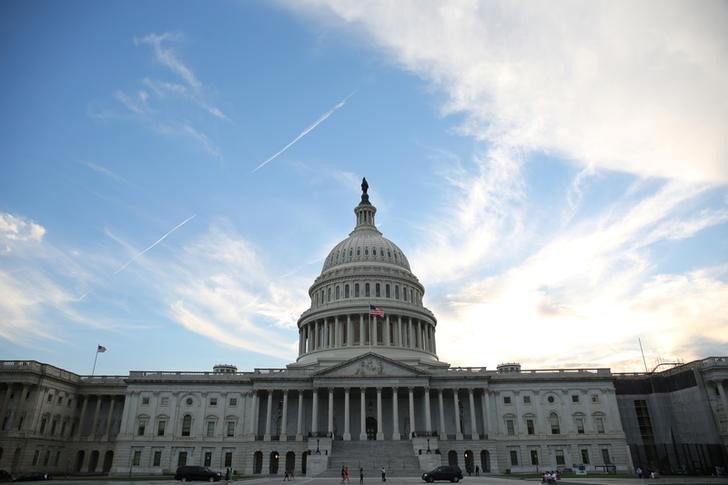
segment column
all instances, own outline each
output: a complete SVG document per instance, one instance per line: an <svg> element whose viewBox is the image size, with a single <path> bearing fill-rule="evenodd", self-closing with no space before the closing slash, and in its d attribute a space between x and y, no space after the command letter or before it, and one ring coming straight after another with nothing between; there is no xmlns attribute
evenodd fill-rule
<svg viewBox="0 0 728 485"><path fill-rule="evenodd" d="M116 401L113 395L110 400L109 412L108 413L105 434L105 440L109 440L111 429L113 413ZM151 426L154 423L150 423Z"/></svg>
<svg viewBox="0 0 728 485"><path fill-rule="evenodd" d="M392 440L400 440L399 426L398 409L398 389L395 387L393 387L393 399L392 397L393 407L392 411L393 419L393 431Z"/></svg>
<svg viewBox="0 0 728 485"><path fill-rule="evenodd" d="M318 431L318 389L314 387L312 395L312 411L311 428L311 432L315 435Z"/></svg>
<svg viewBox="0 0 728 485"><path fill-rule="evenodd" d="M98 395L95 410L93 417L92 424L92 429L90 435L90 436L95 437L97 433L98 429L98 418L100 410L101 402L101 395Z"/></svg>
<svg viewBox="0 0 728 485"><path fill-rule="evenodd" d="M479 435L477 430L477 426L474 401L473 390L472 388L468 390L469 403L470 415L471 437L472 440L480 440ZM521 415L519 414L519 420Z"/></svg>
<svg viewBox="0 0 728 485"><path fill-rule="evenodd" d="M303 407L304 391L299 389L298 394L298 405L297 422L296 441L302 441L303 439L302 431L303 415Z"/></svg>
<svg viewBox="0 0 728 485"><path fill-rule="evenodd" d="M561 433L566 434L575 433L575 427L573 415L572 410L571 398L569 390L566 390L562 390L562 400L565 404L563 408L564 409L562 421L562 428Z"/></svg>
<svg viewBox="0 0 728 485"><path fill-rule="evenodd" d="M429 436L432 431L431 415L430 406L430 398L429 389L427 386L424 390L425 418L425 429Z"/></svg>
<svg viewBox="0 0 728 485"><path fill-rule="evenodd" d="M444 414L443 391L442 389L438 389L438 400L440 427L438 434L439 439L447 439L447 435L445 425Z"/></svg>
<svg viewBox="0 0 728 485"><path fill-rule="evenodd" d="M413 322L411 317L409 317L408 320L408 327L409 337L408 346L409 348L413 348L415 347L414 326L414 322Z"/></svg>
<svg viewBox="0 0 728 485"><path fill-rule="evenodd" d="M436 345L435 330L436 330L434 326L432 328L432 339L433 353L437 353Z"/></svg>
<svg viewBox="0 0 728 485"><path fill-rule="evenodd" d="M418 320L416 320L415 326L417 334L415 341L417 348L422 349L423 347L422 337L421 326L421 322L418 318Z"/></svg>
<svg viewBox="0 0 728 485"><path fill-rule="evenodd" d="M723 405L724 413L728 416L728 399L726 395L726 390L724 386L723 381L717 380L719 381L714 381L720 398ZM616 400L616 395L615 398Z"/></svg>
<svg viewBox="0 0 728 485"><path fill-rule="evenodd" d="M402 328L401 315L398 315L397 318L397 345L401 347L402 345L403 347L402 332Z"/></svg>
<svg viewBox="0 0 728 485"><path fill-rule="evenodd" d="M330 346L329 343L329 323L327 318L324 318L322 323L323 331L323 337L322 348L326 349Z"/></svg>
<svg viewBox="0 0 728 485"><path fill-rule="evenodd" d="M283 403L282 412L281 427L279 439L281 441L287 441L287 425L288 403L288 390L283 390Z"/></svg>
<svg viewBox="0 0 728 485"><path fill-rule="evenodd" d="M364 321L364 315L360 313L359 334L359 345L364 347L365 343L365 335L364 328L365 330Z"/></svg>
<svg viewBox="0 0 728 485"><path fill-rule="evenodd" d="M334 388L328 388L328 422L327 431L329 437L330 435L333 439L333 424L334 420L333 418L334 392Z"/></svg>
<svg viewBox="0 0 728 485"><path fill-rule="evenodd" d="M351 321L351 317L348 313L347 316L347 347L351 347L353 344L353 326Z"/></svg>
<svg viewBox="0 0 728 485"><path fill-rule="evenodd" d="M458 389L453 389L454 416L455 420L456 434L456 440L462 440L463 438L462 431L460 423L460 417L459 404Z"/></svg>
<svg viewBox="0 0 728 485"><path fill-rule="evenodd" d="M383 428L382 415L382 390L381 386L376 388L377 394L377 433L376 440L384 440Z"/></svg>
<svg viewBox="0 0 728 485"><path fill-rule="evenodd" d="M366 432L365 415L365 396L366 388L362 387L360 390L360 440L366 440L367 438Z"/></svg>
<svg viewBox="0 0 728 485"><path fill-rule="evenodd" d="M486 389L482 389L481 406L483 426L483 439L488 439L489 428L488 425L488 405L487 407L488 392Z"/></svg>
<svg viewBox="0 0 728 485"><path fill-rule="evenodd" d="M253 441L257 435L257 419L256 415L257 401L257 391L251 391L250 414L249 433L253 435Z"/></svg>
<svg viewBox="0 0 728 485"><path fill-rule="evenodd" d="M408 440L412 438L412 433L416 430L415 426L414 407L414 397L413 395L414 389L410 387L408 390L409 400L409 414L410 432L410 436L408 436Z"/></svg>
<svg viewBox="0 0 728 485"><path fill-rule="evenodd" d="M374 316L369 318L372 326L371 329L370 341L372 346L376 346L378 342L378 333L377 326L378 318L380 317Z"/></svg>
<svg viewBox="0 0 728 485"><path fill-rule="evenodd" d="M390 346L392 345L390 337L391 336L390 317L388 313L387 313L385 317L384 333L384 337L383 342L385 346Z"/></svg>
<svg viewBox="0 0 728 485"><path fill-rule="evenodd" d="M272 409L272 405L273 391L269 389L267 398L266 417L265 428L264 441L271 441L271 427Z"/></svg>
<svg viewBox="0 0 728 485"><path fill-rule="evenodd" d="M345 423L344 422L345 427L344 432L343 439L347 441L351 440L350 427L350 388L345 388L345 415L344 419Z"/></svg>

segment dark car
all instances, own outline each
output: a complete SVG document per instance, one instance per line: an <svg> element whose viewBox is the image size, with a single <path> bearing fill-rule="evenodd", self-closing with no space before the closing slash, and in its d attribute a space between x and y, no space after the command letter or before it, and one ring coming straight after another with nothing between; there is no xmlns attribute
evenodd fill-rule
<svg viewBox="0 0 728 485"><path fill-rule="evenodd" d="M222 477L221 473L213 471L209 467L201 466L181 466L176 469L175 478L176 480L187 481L207 481L211 482L216 481L220 481Z"/></svg>
<svg viewBox="0 0 728 485"><path fill-rule="evenodd" d="M37 481L50 480L52 479L51 475L47 473L36 472L34 473L30 473L19 476L14 478L14 482L33 481Z"/></svg>
<svg viewBox="0 0 728 485"><path fill-rule="evenodd" d="M422 475L422 479L427 482L431 483L437 480L448 480L452 482L457 482L464 477L461 470L458 466L451 465L449 466L440 466L429 472L427 472Z"/></svg>

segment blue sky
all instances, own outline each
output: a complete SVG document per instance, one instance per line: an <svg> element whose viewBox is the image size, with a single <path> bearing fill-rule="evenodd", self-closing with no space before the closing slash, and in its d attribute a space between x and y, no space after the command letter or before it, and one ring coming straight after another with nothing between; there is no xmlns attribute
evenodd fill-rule
<svg viewBox="0 0 728 485"><path fill-rule="evenodd" d="M38 359L80 373L90 373L97 343L109 348L99 359L97 374L122 374L135 369L209 370L215 363L234 363L240 368L279 367L295 360L298 315L308 307L307 291L329 250L352 229L361 176L367 176L380 230L403 249L426 289L425 304L437 314L439 358L452 364L493 367L503 361L519 361L529 368L599 366L628 371L644 369L637 338L644 344L648 364L728 354L728 98L723 94L728 83L728 8L725 2L609 2L483 2L74 2L10 1L0 4L0 170L0 359Z"/></svg>

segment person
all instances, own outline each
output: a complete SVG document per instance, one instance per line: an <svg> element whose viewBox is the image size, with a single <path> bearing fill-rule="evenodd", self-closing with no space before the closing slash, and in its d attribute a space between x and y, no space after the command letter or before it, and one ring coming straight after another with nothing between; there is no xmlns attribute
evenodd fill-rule
<svg viewBox="0 0 728 485"><path fill-rule="evenodd" d="M344 479L347 484L349 483L349 472L348 467L344 467Z"/></svg>
<svg viewBox="0 0 728 485"><path fill-rule="evenodd" d="M364 474L363 467L360 467L360 484L363 484L364 482Z"/></svg>
<svg viewBox="0 0 728 485"><path fill-rule="evenodd" d="M479 470L480 472L479 465L476 465L475 468L475 473L476 477L479 476Z"/></svg>
<svg viewBox="0 0 728 485"><path fill-rule="evenodd" d="M343 484L345 481L345 467L342 463L341 470L341 483Z"/></svg>
<svg viewBox="0 0 728 485"><path fill-rule="evenodd" d="M286 469L284 474L284 478L283 481L289 481L289 473L287 469Z"/></svg>
<svg viewBox="0 0 728 485"><path fill-rule="evenodd" d="M642 478L643 477L642 474L643 473L641 467L638 466L635 471L638 478Z"/></svg>
<svg viewBox="0 0 728 485"><path fill-rule="evenodd" d="M381 474L382 482L386 482L386 471L384 467L382 467L381 470Z"/></svg>
<svg viewBox="0 0 728 485"><path fill-rule="evenodd" d="M225 481L226 485L229 485L231 480L232 473L231 472L231 468L229 467L227 467L225 475Z"/></svg>

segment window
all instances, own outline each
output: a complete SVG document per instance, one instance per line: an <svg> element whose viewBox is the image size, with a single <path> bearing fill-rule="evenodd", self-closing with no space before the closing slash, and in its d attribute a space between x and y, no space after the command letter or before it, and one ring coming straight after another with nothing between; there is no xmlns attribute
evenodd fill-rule
<svg viewBox="0 0 728 485"><path fill-rule="evenodd" d="M390 285L391 284L386 284L385 287L385 297L387 298L391 298Z"/></svg>
<svg viewBox="0 0 728 485"><path fill-rule="evenodd" d="M507 434L510 435L515 435L514 421L512 419L508 419L506 420Z"/></svg>
<svg viewBox="0 0 728 485"><path fill-rule="evenodd" d="M58 466L60 461L61 451L57 451L55 457L54 462L54 466ZM1 455L0 457L1 459Z"/></svg>
<svg viewBox="0 0 728 485"><path fill-rule="evenodd" d="M160 450L155 450L153 456L153 466L157 467L160 466L162 453Z"/></svg>
<svg viewBox="0 0 728 485"><path fill-rule="evenodd" d="M573 403L578 403L579 401L579 396L578 394L574 394L570 396L572 397L571 398Z"/></svg>
<svg viewBox="0 0 728 485"><path fill-rule="evenodd" d="M595 422L596 428L598 433L602 434L605 433L605 429L604 418L602 417L597 417L595 418Z"/></svg>
<svg viewBox="0 0 728 485"><path fill-rule="evenodd" d="M187 452L185 451L180 451L178 455L178 466L182 466L186 465L187 461Z"/></svg>
<svg viewBox="0 0 728 485"><path fill-rule="evenodd" d="M63 400L63 397L62 396L58 396L57 404L62 404Z"/></svg>
<svg viewBox="0 0 728 485"><path fill-rule="evenodd" d="M39 450L35 450L32 461L32 465L34 466L37 465L39 457Z"/></svg>
<svg viewBox="0 0 728 485"><path fill-rule="evenodd" d="M406 301L407 301L407 297L408 289L405 287L403 287L403 300Z"/></svg>
<svg viewBox="0 0 728 485"><path fill-rule="evenodd" d="M575 422L578 434L584 434L584 419L581 417L575 417Z"/></svg>
<svg viewBox="0 0 728 485"><path fill-rule="evenodd" d="M551 428L551 433L554 434L560 434L560 427L558 415L555 413L551 413L549 417L549 420Z"/></svg>
<svg viewBox="0 0 728 485"><path fill-rule="evenodd" d="M149 397L142 397L142 405L149 405L150 399L149 401Z"/></svg>
<svg viewBox="0 0 728 485"><path fill-rule="evenodd" d="M531 402L531 397L527 395L523 396L523 403L526 404L530 404Z"/></svg>
<svg viewBox="0 0 728 485"><path fill-rule="evenodd" d="M644 440L649 440L653 438L653 433L649 411L646 400L634 400L634 406L638 424L640 435Z"/></svg>
<svg viewBox="0 0 728 485"><path fill-rule="evenodd" d="M227 424L227 433L226 433L228 437L233 437L235 433L235 422L233 421L228 421Z"/></svg>
<svg viewBox="0 0 728 485"><path fill-rule="evenodd" d="M52 422L51 426L51 430L50 432L51 436L55 435L56 430L57 426L57 421L55 418Z"/></svg>
<svg viewBox="0 0 728 485"><path fill-rule="evenodd" d="M60 435L63 436L65 436L66 426L67 428L67 423L68 422L64 421L62 423L61 431Z"/></svg>
<svg viewBox="0 0 728 485"><path fill-rule="evenodd" d="M157 435L160 436L164 436L165 432L166 425L166 421L165 420L161 420L158 422Z"/></svg>
<svg viewBox="0 0 728 485"><path fill-rule="evenodd" d="M365 297L367 297L371 296L370 293L370 285L369 283L365 283Z"/></svg>
<svg viewBox="0 0 728 485"><path fill-rule="evenodd" d="M140 420L138 424L137 433L138 436L142 436L145 434L145 430L146 422L145 420Z"/></svg>
<svg viewBox="0 0 728 485"><path fill-rule="evenodd" d="M186 400L186 404L189 406L191 406L193 403L193 399L191 398L187 398Z"/></svg>
<svg viewBox="0 0 728 485"><path fill-rule="evenodd" d="M327 288L327 302L330 302L331 300L332 295L331 294L331 287Z"/></svg>
<svg viewBox="0 0 728 485"><path fill-rule="evenodd" d="M217 398L210 398L210 406L217 406Z"/></svg>
<svg viewBox="0 0 728 485"><path fill-rule="evenodd" d="M192 419L191 415L185 415L183 419L182 426L182 431L181 435L186 437L190 436L191 424Z"/></svg>
<svg viewBox="0 0 728 485"><path fill-rule="evenodd" d="M212 452L208 451L207 450L204 454L204 466L208 467L211 466L212 454Z"/></svg>
<svg viewBox="0 0 728 485"><path fill-rule="evenodd" d="M532 450L530 451L531 463L533 465L537 465L539 464L538 457L538 451L536 450Z"/></svg>
<svg viewBox="0 0 728 485"><path fill-rule="evenodd" d="M138 466L140 465L141 457L141 450L134 450L133 457L132 465L134 466Z"/></svg>
<svg viewBox="0 0 728 485"><path fill-rule="evenodd" d="M518 464L518 454L517 450L510 450L510 457L511 465L513 466L517 466Z"/></svg>
<svg viewBox="0 0 728 485"><path fill-rule="evenodd" d="M602 454L603 463L606 465L611 464L611 460L609 450L610 449L604 448L601 450Z"/></svg>
<svg viewBox="0 0 728 485"><path fill-rule="evenodd" d="M349 284L346 284L344 287L344 298L349 298L350 296L350 289Z"/></svg>
<svg viewBox="0 0 728 485"><path fill-rule="evenodd" d="M47 422L47 418L45 417L43 417L41 421L39 432L41 434L43 434L44 433Z"/></svg>
<svg viewBox="0 0 728 485"><path fill-rule="evenodd" d="M556 449L558 450L555 450L556 462L557 465L563 465L565 464L564 451L560 449Z"/></svg>
<svg viewBox="0 0 728 485"><path fill-rule="evenodd" d="M354 297L359 297L360 295L360 288L359 283L356 283L354 286Z"/></svg>
<svg viewBox="0 0 728 485"><path fill-rule="evenodd" d="M511 404L511 397L509 396L504 396L503 400L504 404Z"/></svg>
<svg viewBox="0 0 728 485"><path fill-rule="evenodd" d="M399 286L395 286L395 299L399 299L400 298L399 293Z"/></svg>
<svg viewBox="0 0 728 485"><path fill-rule="evenodd" d="M225 453L224 466L227 467L231 467L232 465L232 459L233 453L228 451L228 452Z"/></svg>
<svg viewBox="0 0 728 485"><path fill-rule="evenodd" d="M526 422L527 432L530 436L531 435L535 434L535 430L534 421L533 419L527 419Z"/></svg>
<svg viewBox="0 0 728 485"><path fill-rule="evenodd" d="M53 396L54 395L49 393L47 398L47 402L49 403L52 402Z"/></svg>
<svg viewBox="0 0 728 485"><path fill-rule="evenodd" d="M380 297L381 296L381 292L380 285L381 284L377 283L375 285L375 295L376 297Z"/></svg>
<svg viewBox="0 0 728 485"><path fill-rule="evenodd" d="M581 455L582 463L585 464L589 464L590 462L588 449L581 449Z"/></svg>
<svg viewBox="0 0 728 485"><path fill-rule="evenodd" d="M599 401L599 394L592 394L591 397L592 402L594 403L598 403Z"/></svg>
<svg viewBox="0 0 728 485"><path fill-rule="evenodd" d="M230 398L229 401L229 406L233 407L237 406L237 398Z"/></svg>
<svg viewBox="0 0 728 485"><path fill-rule="evenodd" d="M548 396L547 401L550 403L554 403L555 400L553 396Z"/></svg>
<svg viewBox="0 0 728 485"><path fill-rule="evenodd" d="M337 285L335 289L335 299L338 300L339 300L341 296L340 295L340 286Z"/></svg>
<svg viewBox="0 0 728 485"><path fill-rule="evenodd" d="M207 435L208 437L212 437L214 436L215 426L215 421L211 420L207 422ZM210 465L205 465L208 466Z"/></svg>
<svg viewBox="0 0 728 485"><path fill-rule="evenodd" d="M162 397L161 400L161 406L168 406L169 404L169 397Z"/></svg>

